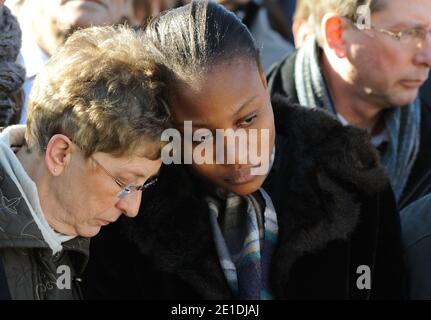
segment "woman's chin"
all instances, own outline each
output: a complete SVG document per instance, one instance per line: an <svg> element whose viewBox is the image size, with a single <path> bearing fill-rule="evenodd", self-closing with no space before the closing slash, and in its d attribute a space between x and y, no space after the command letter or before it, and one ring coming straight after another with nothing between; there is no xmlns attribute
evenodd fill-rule
<svg viewBox="0 0 431 320"><path fill-rule="evenodd" d="M102 227L103 226L87 226L83 228L79 228L77 231L78 235L85 238L91 238L97 235L100 231Z"/></svg>
<svg viewBox="0 0 431 320"><path fill-rule="evenodd" d="M238 181L229 181L225 182L224 188L240 196L244 196L250 194L251 194L259 190L263 184L265 180L265 176L256 176L250 181L244 181L246 182Z"/></svg>

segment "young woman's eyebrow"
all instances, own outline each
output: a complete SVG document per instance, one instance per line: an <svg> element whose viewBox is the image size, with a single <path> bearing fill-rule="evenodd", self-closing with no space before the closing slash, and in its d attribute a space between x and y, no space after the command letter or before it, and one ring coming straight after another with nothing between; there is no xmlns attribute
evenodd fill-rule
<svg viewBox="0 0 431 320"><path fill-rule="evenodd" d="M240 106L237 109L233 115L234 116L236 116L242 112L244 108L245 108L253 101L258 98L258 95L256 95L248 99ZM198 129L201 128L208 128L208 125L204 123L189 120L192 121L193 127L194 128ZM181 128L178 130L182 131L182 125L183 127L184 123L177 123L179 122L175 123L175 124L177 128Z"/></svg>
<svg viewBox="0 0 431 320"><path fill-rule="evenodd" d="M242 112L245 107L246 107L259 96L257 95L254 96L244 102L237 110L234 114L234 116L236 116Z"/></svg>

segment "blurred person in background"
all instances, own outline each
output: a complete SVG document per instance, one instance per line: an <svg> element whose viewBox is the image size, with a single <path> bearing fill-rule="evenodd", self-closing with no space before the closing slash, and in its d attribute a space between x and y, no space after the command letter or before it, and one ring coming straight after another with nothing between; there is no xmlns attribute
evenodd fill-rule
<svg viewBox="0 0 431 320"><path fill-rule="evenodd" d="M0 127L5 127L16 121L17 115L19 115L22 104L22 99L21 88L25 78L25 71L16 61L21 45L21 31L18 23L16 19L11 13L8 7L4 6L4 0L0 0Z"/></svg>
<svg viewBox="0 0 431 320"><path fill-rule="evenodd" d="M280 33L272 29L270 21L275 19L271 18L270 13L274 13L275 6L282 12L278 3L272 3L270 12L266 7L266 0L219 0L218 2L223 5L228 9L236 13L243 23L248 27L261 50L262 63L265 70L269 70L272 65L277 62L285 56L292 52L294 48L292 44L285 39ZM281 18L275 20L283 20Z"/></svg>
<svg viewBox="0 0 431 320"><path fill-rule="evenodd" d="M298 48L302 47L306 42L314 33L311 26L310 19L313 19L312 12L312 8L316 5L315 1L311 0L296 0L296 7L293 19L292 31L293 33L295 47Z"/></svg>
<svg viewBox="0 0 431 320"><path fill-rule="evenodd" d="M294 38L292 32L292 20L296 2L295 0L263 0L263 3L268 13L268 19L271 26L273 30L277 31L283 38L291 43L293 43Z"/></svg>
<svg viewBox="0 0 431 320"><path fill-rule="evenodd" d="M297 5L298 0L280 0L278 1L283 11L283 12L287 19L290 29L293 24L293 20L295 9ZM293 33L291 33L289 41L291 41L293 44Z"/></svg>
<svg viewBox="0 0 431 320"><path fill-rule="evenodd" d="M150 0L100 0L96 1L86 0L19 0L8 2L19 21L23 32L23 42L19 62L26 70L26 78L24 86L24 106L21 113L20 123L26 123L28 99L35 76L43 67L49 58L65 41L76 29L92 26L117 25L127 22L131 26L140 26L150 14L156 14Z"/></svg>

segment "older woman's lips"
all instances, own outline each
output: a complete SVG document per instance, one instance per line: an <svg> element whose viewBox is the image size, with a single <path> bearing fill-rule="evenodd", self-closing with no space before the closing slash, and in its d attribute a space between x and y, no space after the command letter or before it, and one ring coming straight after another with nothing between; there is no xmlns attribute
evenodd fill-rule
<svg viewBox="0 0 431 320"><path fill-rule="evenodd" d="M99 219L99 221L101 225L102 226L106 226L110 224L111 222L112 221L102 220L104 219Z"/></svg>

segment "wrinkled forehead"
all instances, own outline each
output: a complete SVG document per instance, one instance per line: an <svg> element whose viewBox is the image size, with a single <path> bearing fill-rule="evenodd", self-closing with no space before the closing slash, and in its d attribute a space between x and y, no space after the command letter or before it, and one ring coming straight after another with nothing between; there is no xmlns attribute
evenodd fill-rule
<svg viewBox="0 0 431 320"><path fill-rule="evenodd" d="M382 6L372 14L372 23L387 26L399 27L422 26L431 26L431 0L382 0Z"/></svg>
<svg viewBox="0 0 431 320"><path fill-rule="evenodd" d="M105 168L103 169L109 169L112 173L117 174L121 172L124 177L133 177L129 180L136 180L133 178L143 179L147 179L155 175L159 171L161 164L161 159L160 157L152 159L142 154L124 154L120 156L102 152L98 152L92 155L92 159L95 160Z"/></svg>
<svg viewBox="0 0 431 320"><path fill-rule="evenodd" d="M121 153L112 152L114 153L110 154L115 157L120 158L138 159L145 158L154 161L160 159L161 155L161 150L166 142L163 142L159 139L151 139L144 137L139 141L135 141L135 143L131 144L127 150Z"/></svg>

